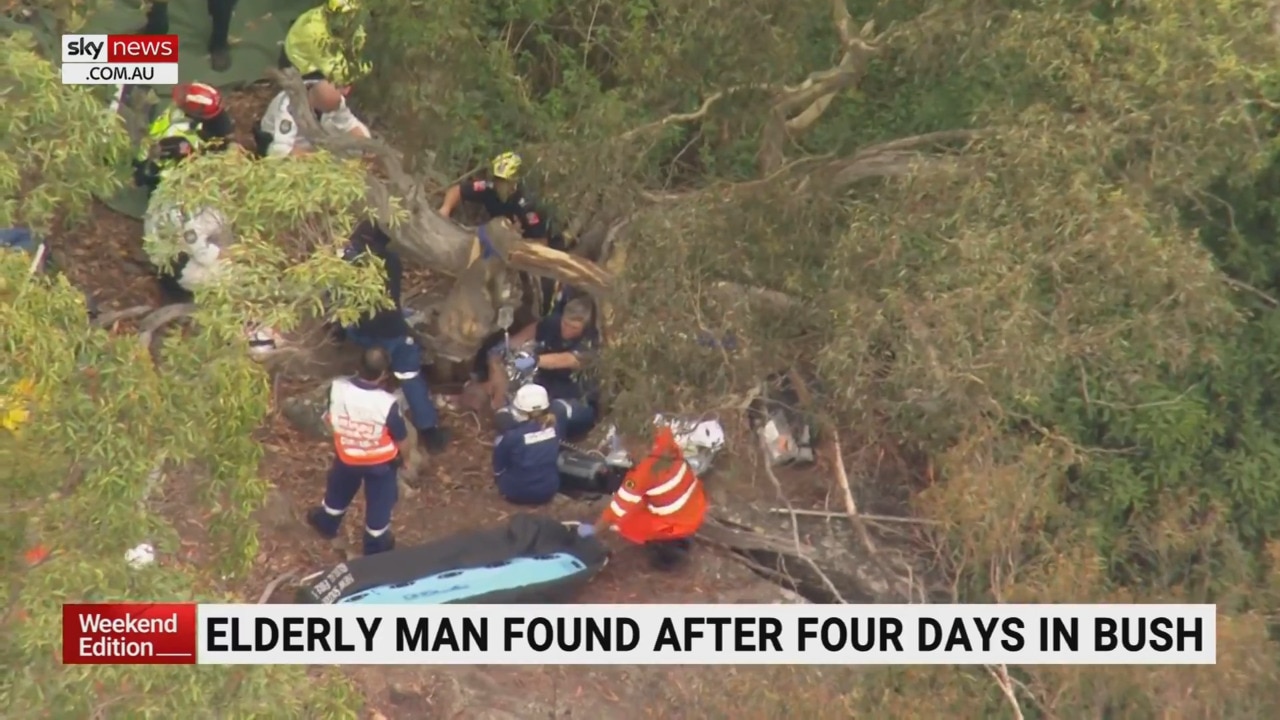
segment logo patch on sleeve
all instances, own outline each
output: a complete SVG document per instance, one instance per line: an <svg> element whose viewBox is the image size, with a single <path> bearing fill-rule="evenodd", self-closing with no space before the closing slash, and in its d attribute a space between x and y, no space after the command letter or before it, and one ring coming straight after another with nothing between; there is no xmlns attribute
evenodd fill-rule
<svg viewBox="0 0 1280 720"><path fill-rule="evenodd" d="M482 180L474 181L472 186L474 191L483 191L487 189L487 181Z"/></svg>
<svg viewBox="0 0 1280 720"><path fill-rule="evenodd" d="M280 134L286 134L290 133L293 129L293 125L292 121L286 119L281 121L278 126Z"/></svg>

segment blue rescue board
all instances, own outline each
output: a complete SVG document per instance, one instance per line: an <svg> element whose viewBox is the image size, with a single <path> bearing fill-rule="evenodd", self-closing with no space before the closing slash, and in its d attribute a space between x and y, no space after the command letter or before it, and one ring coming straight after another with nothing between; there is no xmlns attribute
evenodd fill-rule
<svg viewBox="0 0 1280 720"><path fill-rule="evenodd" d="M437 604L464 603L473 598L503 591L517 591L521 588L570 579L589 569L580 559L564 552L551 555L528 558L516 558L484 567L453 570L412 581L377 587L337 600L341 603L410 604Z"/></svg>
<svg viewBox="0 0 1280 720"><path fill-rule="evenodd" d="M598 539L579 537L575 528L548 517L523 514L496 528L457 534L431 543L355 559L304 579L296 600L301 603L430 604L471 603L540 603L568 601L607 564L608 551Z"/></svg>

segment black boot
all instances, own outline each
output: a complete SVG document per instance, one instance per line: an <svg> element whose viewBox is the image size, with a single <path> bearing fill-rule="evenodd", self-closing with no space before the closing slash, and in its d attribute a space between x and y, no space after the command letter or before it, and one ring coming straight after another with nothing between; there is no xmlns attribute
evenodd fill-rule
<svg viewBox="0 0 1280 720"><path fill-rule="evenodd" d="M363 552L365 556L373 555L393 550L395 546L395 541L393 533L389 530L377 536L373 536L366 530L364 534L363 543Z"/></svg>
<svg viewBox="0 0 1280 720"><path fill-rule="evenodd" d="M230 68L232 60L229 44L229 30L235 4L235 0L207 0L207 11L210 17L212 27L209 45L211 69L217 72L224 72Z"/></svg>
<svg viewBox="0 0 1280 720"><path fill-rule="evenodd" d="M343 516L329 514L324 507L314 507L308 513L306 519L308 524L324 539L331 540L337 537L339 529Z"/></svg>
<svg viewBox="0 0 1280 720"><path fill-rule="evenodd" d="M231 66L232 62L231 53L229 47L220 47L218 48L211 48L210 53L210 65L212 70L216 72L226 72Z"/></svg>
<svg viewBox="0 0 1280 720"><path fill-rule="evenodd" d="M153 2L150 6L147 12L145 25L139 30L139 34L150 35L165 35L169 34L169 27L168 0L164 0L160 2Z"/></svg>
<svg viewBox="0 0 1280 720"><path fill-rule="evenodd" d="M449 440L449 436L447 432L441 428L437 427L426 429L420 429L418 438L421 445L430 453L437 454L443 451L447 445Z"/></svg>

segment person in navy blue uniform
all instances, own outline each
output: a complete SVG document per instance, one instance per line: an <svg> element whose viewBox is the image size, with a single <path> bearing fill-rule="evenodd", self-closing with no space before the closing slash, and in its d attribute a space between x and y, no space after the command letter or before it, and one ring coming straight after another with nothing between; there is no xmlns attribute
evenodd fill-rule
<svg viewBox="0 0 1280 720"><path fill-rule="evenodd" d="M398 498L397 470L403 464L398 446L407 439L408 430L395 395L388 390L391 360L386 350L380 347L370 347L363 352L359 374L352 378L338 378L331 387L329 408L325 418L333 433L336 454L329 473L323 502L308 513L307 521L323 538L332 539L337 536L347 509L362 486L366 496L366 524L363 541L364 555L370 555L394 549L395 541L390 528L393 510Z"/></svg>
<svg viewBox="0 0 1280 720"><path fill-rule="evenodd" d="M447 218L465 201L482 205L490 218L506 218L519 224L525 239L545 240L549 236L547 219L526 195L519 181L522 160L516 153L508 152L495 157L491 164L489 178L464 181L448 189L438 213ZM485 257L489 255L489 249L485 247Z"/></svg>
<svg viewBox="0 0 1280 720"><path fill-rule="evenodd" d="M514 423L499 435L493 451L493 465L495 481L500 494L508 501L514 504L529 506L543 505L551 501L560 489L560 476L557 462L560 449L560 440L557 419L550 411L550 402L546 389L539 385L530 383L519 389L512 401L512 416Z"/></svg>
<svg viewBox="0 0 1280 720"><path fill-rule="evenodd" d="M537 354L537 369L533 381L545 388L551 400L551 410L558 420L561 434L568 439L586 434L594 426L598 411L598 394L592 381L581 372L598 347L598 335L592 324L592 302L584 296L566 302L563 312L548 316L512 335L509 341L512 347L519 347L532 340ZM500 427L510 423L511 408L507 408L508 379L502 363L505 344L500 344L490 352L487 388L493 408L499 413L496 420Z"/></svg>
<svg viewBox="0 0 1280 720"><path fill-rule="evenodd" d="M357 262L368 254L383 260L387 277L386 290L395 307L378 311L352 327L344 328L344 334L347 339L365 348L377 346L385 349L390 357L391 369L404 395L413 423L419 434L419 441L432 453L442 452L448 441L447 433L439 426L439 417L422 370L421 349L411 335L401 305L402 264L399 255L389 248L390 238L372 221L366 220L357 225L343 256L350 262Z"/></svg>

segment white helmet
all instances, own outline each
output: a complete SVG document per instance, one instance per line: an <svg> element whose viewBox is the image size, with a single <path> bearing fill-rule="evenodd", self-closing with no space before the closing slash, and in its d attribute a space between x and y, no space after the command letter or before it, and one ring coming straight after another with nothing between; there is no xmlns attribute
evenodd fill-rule
<svg viewBox="0 0 1280 720"><path fill-rule="evenodd" d="M696 447L714 451L721 449L725 443L725 436L723 428L718 421L704 421L697 424L687 436L688 443Z"/></svg>
<svg viewBox="0 0 1280 720"><path fill-rule="evenodd" d="M516 392L512 405L518 411L526 414L547 410L550 405L548 394L545 388L540 385L531 383L523 386Z"/></svg>

